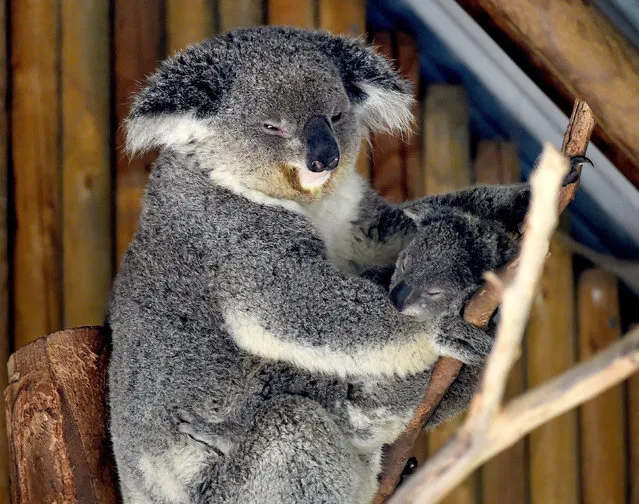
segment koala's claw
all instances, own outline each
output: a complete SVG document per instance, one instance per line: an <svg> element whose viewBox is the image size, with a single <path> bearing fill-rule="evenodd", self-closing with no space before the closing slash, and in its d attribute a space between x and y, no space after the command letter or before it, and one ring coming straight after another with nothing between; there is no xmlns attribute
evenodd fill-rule
<svg viewBox="0 0 639 504"><path fill-rule="evenodd" d="M580 173L577 169L580 165L587 164L594 166L591 160L585 156L574 156L570 158L570 170L568 174L563 178L562 186L566 186L571 184L577 181L580 177Z"/></svg>
<svg viewBox="0 0 639 504"><path fill-rule="evenodd" d="M493 337L489 334L466 322L460 317L451 317L440 335L435 338L435 342L439 349L442 355L448 356L459 360L468 365L482 365L493 346ZM450 335L456 335L452 339Z"/></svg>

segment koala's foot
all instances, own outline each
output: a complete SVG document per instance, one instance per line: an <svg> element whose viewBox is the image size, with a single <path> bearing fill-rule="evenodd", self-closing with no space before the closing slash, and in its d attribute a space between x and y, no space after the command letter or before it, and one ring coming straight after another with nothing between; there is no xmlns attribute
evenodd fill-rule
<svg viewBox="0 0 639 504"><path fill-rule="evenodd" d="M220 435L214 432L210 424L193 414L184 410L180 410L176 413L177 427L178 432L187 435L193 440L206 446L220 457L226 456L233 448L233 441L228 437Z"/></svg>
<svg viewBox="0 0 639 504"><path fill-rule="evenodd" d="M579 179L580 175L578 168L584 164L590 164L592 167L593 165L592 161L588 158L584 156L574 156L570 158L570 168L569 172L565 175L562 182L562 186L566 186L571 184L575 182Z"/></svg>
<svg viewBox="0 0 639 504"><path fill-rule="evenodd" d="M441 326L441 330L434 336L434 343L442 355L454 358L470 365L478 365L482 364L492 348L494 340L492 335L479 329L463 320L460 316L454 315L446 315Z"/></svg>

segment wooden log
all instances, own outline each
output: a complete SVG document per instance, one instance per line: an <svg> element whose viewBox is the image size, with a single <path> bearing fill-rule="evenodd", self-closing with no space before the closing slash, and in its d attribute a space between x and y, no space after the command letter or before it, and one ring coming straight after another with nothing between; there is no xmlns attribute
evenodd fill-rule
<svg viewBox="0 0 639 504"><path fill-rule="evenodd" d="M339 34L355 36L360 36L366 33L366 0L317 0L318 10L319 27L327 30L335 34ZM361 144L360 151L356 164L358 173L366 180L372 181L372 171L371 152L368 143L365 139Z"/></svg>
<svg viewBox="0 0 639 504"><path fill-rule="evenodd" d="M182 0L166 0L165 8L166 24L166 38L167 52L170 56L175 52L214 34L217 30L216 19L216 0L190 0L186 2Z"/></svg>
<svg viewBox="0 0 639 504"><path fill-rule="evenodd" d="M397 203L404 201L406 197L403 160L404 149L402 139L392 134L383 132L373 134L371 139L372 147L372 180L375 191L389 201ZM393 34L389 32L378 32L373 35L373 42L381 53L389 59L394 60L396 53L396 46Z"/></svg>
<svg viewBox="0 0 639 504"><path fill-rule="evenodd" d="M639 374L636 374L629 379L627 388L628 398L627 408L628 414L629 454L629 469L628 480L630 484L629 493L629 504L639 504ZM636 330L639 326L636 324L629 329Z"/></svg>
<svg viewBox="0 0 639 504"><path fill-rule="evenodd" d="M469 116L468 103L464 89L460 86L432 85L427 89L425 107L424 147L425 159L425 194L432 194L449 192L466 187L471 184L469 134Z"/></svg>
<svg viewBox="0 0 639 504"><path fill-rule="evenodd" d="M639 130L639 107L628 105L636 103L639 86L639 51L592 3L575 0L554 0L540 4L526 0L456 0L459 4L473 16L527 72L546 91L568 112L573 100L578 97L588 102L597 118L599 126L595 132L595 142L634 185L639 188Z"/></svg>
<svg viewBox="0 0 639 504"><path fill-rule="evenodd" d="M415 39L407 33L396 32L396 57L401 75L413 84L415 101L412 108L412 112L414 119L414 128L412 134L402 141L402 152L404 176L405 194L406 199L410 200L424 196L423 145L423 100L419 100L420 86L420 54Z"/></svg>
<svg viewBox="0 0 639 504"><path fill-rule="evenodd" d="M467 98L464 89L458 86L432 85L426 92L424 137L425 177L425 194L436 194L461 189L470 185L472 177L469 156L469 115ZM463 482L441 502L445 504L471 504L478 501L479 489L477 475L472 475ZM438 451L461 425L464 417L459 416L430 431L428 450L430 454Z"/></svg>
<svg viewBox="0 0 639 504"><path fill-rule="evenodd" d="M8 79L7 43L7 3L3 1L0 5L0 390L4 390L7 384L6 364L11 347L9 322L10 318L9 281L9 230L8 199L9 195L8 180L8 116L6 107ZM0 468L0 504L10 504L8 461L7 455L8 451L5 419L4 415L0 414ZM4 411L4 398L0 397L0 411Z"/></svg>
<svg viewBox="0 0 639 504"><path fill-rule="evenodd" d="M268 0L268 24L275 25L290 25L310 29L317 27L316 16L316 2L313 0Z"/></svg>
<svg viewBox="0 0 639 504"><path fill-rule="evenodd" d="M249 27L264 24L265 20L265 13L262 0L218 0L218 5L220 20L219 30L222 32L237 28Z"/></svg>
<svg viewBox="0 0 639 504"><path fill-rule="evenodd" d="M110 114L109 110L110 100L109 81L105 77L109 72L109 11L107 3L100 0L65 0L62 4L61 88L62 106L63 271L64 314L63 325L69 327L103 323L112 277L111 202L111 150L109 130Z"/></svg>
<svg viewBox="0 0 639 504"><path fill-rule="evenodd" d="M123 151L124 143L124 131L121 125L129 111L132 95L140 88L140 82L157 67L159 60L164 56L161 42L163 31L161 0L115 0L114 7L114 92L116 128L114 132L116 146L115 197L115 245L116 265L119 263L136 230L142 196L155 155L149 154L129 159Z"/></svg>
<svg viewBox="0 0 639 504"><path fill-rule="evenodd" d="M108 441L106 403L108 348L108 338L100 329L88 327L59 332L42 338L16 352L9 360L9 385L5 392L13 504L57 503L110 504L118 502L117 481Z"/></svg>
<svg viewBox="0 0 639 504"><path fill-rule="evenodd" d="M580 408L581 448L581 471L582 503L587 504L620 504L625 503L626 467L626 447L624 417L624 396L623 387L619 385L586 403ZM621 335L617 278L609 273L596 269L588 269L580 275L578 290L579 327L579 356L582 361L591 357L618 340Z"/></svg>
<svg viewBox="0 0 639 504"><path fill-rule="evenodd" d="M526 443L522 440L486 463L481 470L481 489L483 503L522 503L526 501L527 491ZM519 159L517 146L514 142L498 141L481 141L478 146L474 167L476 182L482 184L512 184L520 181ZM518 396L524 391L525 376L524 364L520 358L514 365L511 371L506 386L505 401Z"/></svg>
<svg viewBox="0 0 639 504"><path fill-rule="evenodd" d="M11 112L12 116L11 135L13 159L14 197L16 226L13 253L14 335L14 342L16 349L37 338L60 328L62 313L60 229L60 116L58 67L59 63L59 5L58 1L32 2L12 0L10 6L12 85Z"/></svg>
<svg viewBox="0 0 639 504"><path fill-rule="evenodd" d="M526 340L528 387L532 389L571 367L575 361L574 349L575 315L573 286L572 255L565 246L553 239L550 245L550 256L547 260L536 298L531 313ZM577 421L576 411L571 411L533 431L529 440L530 474L530 504L546 504L550 503L573 504L579 503L578 480Z"/></svg>

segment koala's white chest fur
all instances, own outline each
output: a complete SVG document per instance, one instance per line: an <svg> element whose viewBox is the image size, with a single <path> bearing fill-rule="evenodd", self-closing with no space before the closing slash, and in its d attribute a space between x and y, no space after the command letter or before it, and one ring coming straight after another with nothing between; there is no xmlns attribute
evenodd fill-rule
<svg viewBox="0 0 639 504"><path fill-rule="evenodd" d="M315 228L320 234L326 246L328 258L342 271L354 274L360 274L364 266L393 264L396 258L394 248L365 238L361 229L357 229L357 223L362 221L362 200L365 196L366 184L352 167L334 192L308 209L307 213Z"/></svg>

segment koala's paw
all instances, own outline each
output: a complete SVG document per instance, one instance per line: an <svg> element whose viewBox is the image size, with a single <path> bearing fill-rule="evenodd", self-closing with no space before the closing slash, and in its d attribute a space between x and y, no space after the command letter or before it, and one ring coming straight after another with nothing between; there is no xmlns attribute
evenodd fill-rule
<svg viewBox="0 0 639 504"><path fill-rule="evenodd" d="M581 165L586 164L590 164L592 167L593 165L592 161L588 158L584 156L574 156L570 158L570 168L569 172L565 175L562 182L562 186L566 186L571 184L579 180L580 176L580 172L578 169Z"/></svg>
<svg viewBox="0 0 639 504"><path fill-rule="evenodd" d="M441 355L451 357L461 361L466 364L471 365L479 365L483 364L493 345L494 340L492 335L477 328L466 322L459 316L446 316L439 330L434 338L434 342L438 349Z"/></svg>

